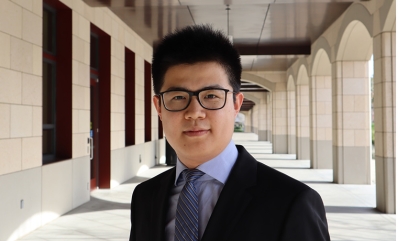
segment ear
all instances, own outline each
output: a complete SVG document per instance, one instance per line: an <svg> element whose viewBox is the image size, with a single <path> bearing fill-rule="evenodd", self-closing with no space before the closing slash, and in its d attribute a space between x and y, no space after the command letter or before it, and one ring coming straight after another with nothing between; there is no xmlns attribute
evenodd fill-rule
<svg viewBox="0 0 419 241"><path fill-rule="evenodd" d="M162 116L161 115L161 108L160 97L156 95L154 95L153 98L153 103L158 114L161 121Z"/></svg>
<svg viewBox="0 0 419 241"><path fill-rule="evenodd" d="M240 92L236 94L236 100L234 104L235 114L237 115L239 112L241 108L244 98L244 97L243 93Z"/></svg>

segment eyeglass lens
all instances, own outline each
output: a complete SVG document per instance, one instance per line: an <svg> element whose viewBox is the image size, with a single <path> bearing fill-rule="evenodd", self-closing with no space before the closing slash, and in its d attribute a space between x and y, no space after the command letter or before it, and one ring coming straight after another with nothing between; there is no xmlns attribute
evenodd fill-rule
<svg viewBox="0 0 419 241"><path fill-rule="evenodd" d="M226 97L226 91L219 89L211 89L207 90L203 90L198 93L198 98L201 106L207 109L219 109L223 107L225 103ZM191 96L188 92L184 91L171 91L163 93L163 99L165 106L168 110L173 110L173 111L185 109L188 105L190 101Z"/></svg>

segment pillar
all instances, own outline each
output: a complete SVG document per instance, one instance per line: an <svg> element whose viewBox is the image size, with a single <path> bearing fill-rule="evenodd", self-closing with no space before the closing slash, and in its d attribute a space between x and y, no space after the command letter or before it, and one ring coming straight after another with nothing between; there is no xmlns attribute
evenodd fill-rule
<svg viewBox="0 0 419 241"><path fill-rule="evenodd" d="M258 117L258 132L257 130L258 137L260 141L266 141L268 140L267 135L267 120L268 118L266 98L261 98L260 104L256 106L258 110L257 119Z"/></svg>
<svg viewBox="0 0 419 241"><path fill-rule="evenodd" d="M273 129L273 152L279 154L288 154L288 129L287 108L287 96L286 83L277 83L275 92L273 92Z"/></svg>
<svg viewBox="0 0 419 241"><path fill-rule="evenodd" d="M333 164L332 156L333 151L332 144L332 99L331 80L331 76L312 76L310 83L310 106L311 104L310 113L310 155L311 167L315 169L333 169Z"/></svg>
<svg viewBox="0 0 419 241"><path fill-rule="evenodd" d="M375 126L375 150L376 184L376 195L377 209L386 213L396 213L396 129L396 77L395 73L396 61L396 32L382 32L375 36L373 41L374 67L374 104Z"/></svg>
<svg viewBox="0 0 419 241"><path fill-rule="evenodd" d="M287 116L288 122L288 154L296 154L296 125L295 108L296 110L295 103L296 105L295 96L295 90L290 90L288 91L287 92L287 112L288 118Z"/></svg>
<svg viewBox="0 0 419 241"><path fill-rule="evenodd" d="M332 64L332 74L333 78L332 85L332 120L333 132L332 136L333 140L333 182L341 184L370 184L370 147L371 140L370 133L370 102L368 68L368 61L337 61Z"/></svg>
<svg viewBox="0 0 419 241"><path fill-rule="evenodd" d="M310 159L310 148L309 115L309 85L296 85L296 123L297 131L296 135L297 141L297 159L306 160Z"/></svg>

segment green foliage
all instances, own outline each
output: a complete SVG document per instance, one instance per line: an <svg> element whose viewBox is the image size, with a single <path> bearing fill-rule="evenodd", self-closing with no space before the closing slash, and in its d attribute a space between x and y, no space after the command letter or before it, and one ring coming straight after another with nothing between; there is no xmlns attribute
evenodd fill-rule
<svg viewBox="0 0 419 241"><path fill-rule="evenodd" d="M375 125L373 122L371 125L371 137L372 143L374 146L375 142Z"/></svg>

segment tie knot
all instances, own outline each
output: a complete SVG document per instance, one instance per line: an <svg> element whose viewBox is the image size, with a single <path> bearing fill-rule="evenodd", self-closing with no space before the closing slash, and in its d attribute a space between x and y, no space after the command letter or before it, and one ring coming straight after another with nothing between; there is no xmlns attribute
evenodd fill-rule
<svg viewBox="0 0 419 241"><path fill-rule="evenodd" d="M197 169L185 169L184 172L185 178L187 183L188 182L193 182L199 178L203 175L205 174L201 171Z"/></svg>

